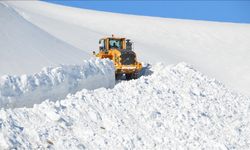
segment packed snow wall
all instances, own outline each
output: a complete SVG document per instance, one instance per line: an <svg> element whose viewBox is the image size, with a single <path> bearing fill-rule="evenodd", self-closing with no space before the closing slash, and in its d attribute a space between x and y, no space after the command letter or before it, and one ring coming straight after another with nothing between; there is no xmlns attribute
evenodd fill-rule
<svg viewBox="0 0 250 150"><path fill-rule="evenodd" d="M90 90L102 87L109 88L114 87L115 83L115 72L112 61L106 60L92 59L87 61L85 60L82 65L63 65L56 67L49 67L43 68L41 72L33 75L29 75L13 76L7 75L1 76L0 81L0 107L10 108L17 107L21 107L25 106L30 107L34 104L39 103L47 99L54 100L63 98L69 93L73 93L84 88Z"/></svg>

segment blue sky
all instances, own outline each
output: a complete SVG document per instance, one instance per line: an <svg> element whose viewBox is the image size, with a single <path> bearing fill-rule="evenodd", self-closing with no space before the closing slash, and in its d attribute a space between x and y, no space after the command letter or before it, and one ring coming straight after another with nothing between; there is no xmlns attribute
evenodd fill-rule
<svg viewBox="0 0 250 150"><path fill-rule="evenodd" d="M250 23L250 0L240 1L235 0L227 1L223 0L213 1L184 1L176 0L178 1L170 0L163 0L159 1L159 0L154 1L148 0L136 0L138 1L130 0L123 1L121 0L113 0L109 1L101 0L83 0L79 1L61 0L44 0L44 1L75 7L105 11L121 13L133 14L137 15L154 16L172 18L188 19L201 20L218 21L227 22L246 23Z"/></svg>

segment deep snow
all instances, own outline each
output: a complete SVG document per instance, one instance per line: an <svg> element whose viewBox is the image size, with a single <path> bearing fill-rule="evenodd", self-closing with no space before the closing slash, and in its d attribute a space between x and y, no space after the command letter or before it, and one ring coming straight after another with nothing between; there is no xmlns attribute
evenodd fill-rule
<svg viewBox="0 0 250 150"><path fill-rule="evenodd" d="M115 72L114 65L111 61L107 60L91 59L93 60L85 61L80 65L62 65L58 67L49 67L45 68L39 73L32 75L27 75L15 76L5 75L0 78L0 107L10 108L21 107L25 106L30 108L34 104L38 104L47 99L54 100L62 99L69 93L74 93L84 88L85 89L93 90L94 89L103 87L108 88L113 88L115 84Z"/></svg>
<svg viewBox="0 0 250 150"><path fill-rule="evenodd" d="M0 75L10 74L11 75L15 75L36 73L46 66L56 66L60 64L78 64L82 63L84 59L89 58L89 53L84 52L60 40L29 22L18 13L11 7L0 1Z"/></svg>
<svg viewBox="0 0 250 150"><path fill-rule="evenodd" d="M170 66L166 64L187 61L206 74L217 79L238 90L249 94L250 72L249 54L250 24L236 24L170 19L138 16L108 13L60 6L39 1L21 1L0 2L0 116L0 149L250 149L250 98L227 88L221 83L202 74L186 63ZM140 60L147 62L153 62L151 70L145 70L148 76L143 76L136 80L124 81L116 81L115 87L113 64L107 60L93 60L85 61L98 46L98 39L111 33L132 38L136 44L135 48ZM30 75L30 73L38 72L42 67L46 67L40 72ZM4 75L7 74L23 74L27 75ZM164 62L155 65L154 62ZM62 63L67 65L58 65Z"/></svg>
<svg viewBox="0 0 250 150"><path fill-rule="evenodd" d="M28 21L46 31L57 38L90 54L98 48L98 41L101 37L113 34L130 38L135 42L135 49L138 54L139 59L145 62L151 63L164 62L168 64L175 64L183 61L193 65L199 70L209 76L213 77L226 84L227 86L250 96L250 41L250 24L225 23L202 21L198 21L150 17L120 14L88 10L63 6L42 2L32 2L28 1L14 2L9 1L8 4L22 14Z"/></svg>
<svg viewBox="0 0 250 150"><path fill-rule="evenodd" d="M238 94L228 89L222 84L214 79L208 78L185 63L182 63L175 66L167 66L163 64L154 65L152 69L154 74L135 80L121 82L112 89L108 89L102 88L94 90L83 90L73 95L69 95L63 100L54 102L48 101L44 101L41 105L36 105L32 108L0 109L0 149L110 149L219 149L250 149L250 98Z"/></svg>

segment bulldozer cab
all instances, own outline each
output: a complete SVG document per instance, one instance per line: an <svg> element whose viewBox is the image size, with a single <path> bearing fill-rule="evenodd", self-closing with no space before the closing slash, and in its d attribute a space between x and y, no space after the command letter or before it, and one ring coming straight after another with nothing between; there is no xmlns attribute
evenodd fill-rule
<svg viewBox="0 0 250 150"><path fill-rule="evenodd" d="M111 37L103 38L99 40L99 50L102 51L107 51L115 49L122 50L126 49L126 39L124 38L118 38L113 36Z"/></svg>

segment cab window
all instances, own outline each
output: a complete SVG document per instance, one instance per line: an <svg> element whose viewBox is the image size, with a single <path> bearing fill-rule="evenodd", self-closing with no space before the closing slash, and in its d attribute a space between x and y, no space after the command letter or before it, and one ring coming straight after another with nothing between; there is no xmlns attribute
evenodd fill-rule
<svg viewBox="0 0 250 150"><path fill-rule="evenodd" d="M120 49L121 49L122 41L121 40L113 39L109 39L109 45L110 49L115 49L113 48Z"/></svg>
<svg viewBox="0 0 250 150"><path fill-rule="evenodd" d="M105 48L105 44L104 40L100 40L99 42L99 46L100 50L104 50Z"/></svg>

